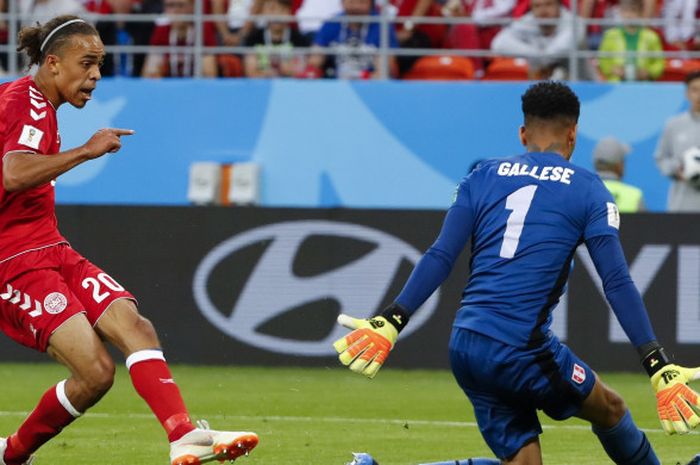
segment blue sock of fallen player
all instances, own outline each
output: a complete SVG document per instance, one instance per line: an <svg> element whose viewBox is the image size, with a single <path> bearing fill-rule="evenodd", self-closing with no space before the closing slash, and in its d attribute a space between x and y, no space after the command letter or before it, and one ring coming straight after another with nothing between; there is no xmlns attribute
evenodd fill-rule
<svg viewBox="0 0 700 465"><path fill-rule="evenodd" d="M421 464L424 465L500 465L501 461L497 459L481 458L473 458L469 459L459 460L436 462L437 463Z"/></svg>
<svg viewBox="0 0 700 465"><path fill-rule="evenodd" d="M593 432L597 435L607 454L616 464L635 465L660 465L660 462L646 437L643 432L638 429L633 420L629 411L626 412L617 425L609 429L603 429L593 426Z"/></svg>

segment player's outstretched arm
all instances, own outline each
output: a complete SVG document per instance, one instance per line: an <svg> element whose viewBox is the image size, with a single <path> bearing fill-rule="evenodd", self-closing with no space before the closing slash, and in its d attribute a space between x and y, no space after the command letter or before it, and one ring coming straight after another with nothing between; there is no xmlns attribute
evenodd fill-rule
<svg viewBox="0 0 700 465"><path fill-rule="evenodd" d="M625 332L641 356L642 363L650 377L651 384L656 394L658 415L664 430L667 434L686 433L700 423L700 396L687 385L689 381L700 378L700 368L685 368L671 363L656 340L642 298L630 277L619 240L616 236L599 236L586 241L587 247L602 281L606 297Z"/></svg>
<svg viewBox="0 0 700 465"><path fill-rule="evenodd" d="M121 136L134 135L134 130L109 128L97 131L83 146L53 155L44 155L28 152L18 151L8 152L3 158L2 180L4 189L9 192L29 189L47 183L78 165L91 159L97 158L107 153L114 153L121 148Z"/></svg>
<svg viewBox="0 0 700 465"><path fill-rule="evenodd" d="M447 212L441 231L435 242L418 262L395 302L378 315L368 319L358 319L341 314L338 318L338 323L352 330L349 334L335 342L334 346L341 362L353 371L374 378L392 349L400 332L408 322L409 318L442 283L447 277L460 253L466 245L471 235L474 220L469 192L468 181L463 181L458 188L453 204Z"/></svg>

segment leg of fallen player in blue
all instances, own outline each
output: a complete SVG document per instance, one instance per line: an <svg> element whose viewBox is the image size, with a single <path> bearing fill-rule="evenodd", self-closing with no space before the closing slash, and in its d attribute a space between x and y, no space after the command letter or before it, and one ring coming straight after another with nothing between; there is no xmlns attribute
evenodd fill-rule
<svg viewBox="0 0 700 465"><path fill-rule="evenodd" d="M593 432L597 435L607 454L616 464L625 465L661 465L644 433L636 426L628 409L618 423L610 429L604 429L593 426ZM477 458L460 460L437 462L423 465L500 465L501 461L496 459Z"/></svg>
<svg viewBox="0 0 700 465"><path fill-rule="evenodd" d="M607 429L601 428L594 425L592 427L593 432L597 435L603 447L608 455L616 464L653 465L660 465L660 461L656 456L648 440L645 435L635 424L628 409L617 424L611 428Z"/></svg>
<svg viewBox="0 0 700 465"><path fill-rule="evenodd" d="M661 465L644 433L637 428L628 409L618 423L611 428L605 429L593 426L593 432L597 435L607 454L617 465ZM501 465L501 460L482 458L436 462L422 465Z"/></svg>
<svg viewBox="0 0 700 465"><path fill-rule="evenodd" d="M480 458L473 458L471 459L457 460L449 461L445 461L426 464L420 464L423 465L500 465L501 461L496 459Z"/></svg>

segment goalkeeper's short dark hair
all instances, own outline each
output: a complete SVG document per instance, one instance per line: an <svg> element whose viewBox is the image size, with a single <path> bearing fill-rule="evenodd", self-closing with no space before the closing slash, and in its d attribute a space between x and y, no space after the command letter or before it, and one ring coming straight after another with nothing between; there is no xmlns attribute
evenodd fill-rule
<svg viewBox="0 0 700 465"><path fill-rule="evenodd" d="M568 125L575 125L578 121L580 110L580 101L574 92L564 83L552 81L543 81L530 86L521 98L522 102L522 109L525 125L536 121L542 123L548 122L555 123L564 123Z"/></svg>

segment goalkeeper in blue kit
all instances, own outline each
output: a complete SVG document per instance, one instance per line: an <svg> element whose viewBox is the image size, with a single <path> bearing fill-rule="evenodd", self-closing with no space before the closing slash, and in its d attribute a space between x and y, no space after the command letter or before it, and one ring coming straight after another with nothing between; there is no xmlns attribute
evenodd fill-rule
<svg viewBox="0 0 700 465"><path fill-rule="evenodd" d="M700 368L683 368L670 361L657 341L641 297L631 279L619 240L619 214L613 199L599 177L569 162L575 146L580 105L578 98L564 83L543 82L532 85L522 96L524 123L518 136L528 152L519 156L484 161L460 183L438 238L420 260L395 302L377 316L366 321L341 314L337 321L353 330L334 344L342 363L354 371L374 378L410 317L447 277L463 247L471 240L471 274L454 321L449 347L450 363L456 380L472 403L481 434L498 459L474 459L446 463L538 465L542 463L539 435L543 432L536 413L539 409L553 419L563 420L574 416L588 421L612 462L627 465L660 464L645 434L638 429L621 396L601 382L596 373L550 331L551 314L564 290L575 249L585 243L601 278L607 299L626 334L637 349L657 397L657 410L664 430L669 434L686 433L700 423L700 398L686 383L699 378Z"/></svg>

